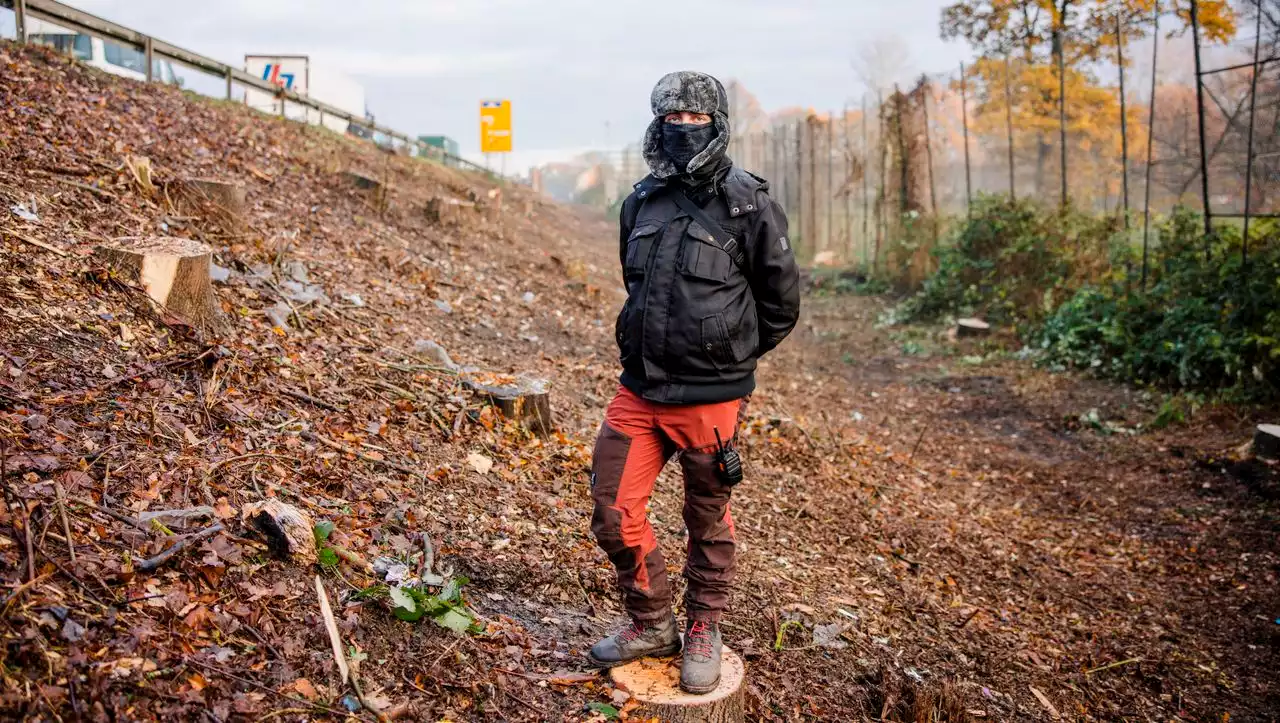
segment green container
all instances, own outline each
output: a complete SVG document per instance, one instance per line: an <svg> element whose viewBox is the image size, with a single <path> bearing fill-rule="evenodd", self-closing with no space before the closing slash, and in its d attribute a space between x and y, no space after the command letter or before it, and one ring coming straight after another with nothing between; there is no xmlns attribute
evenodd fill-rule
<svg viewBox="0 0 1280 723"><path fill-rule="evenodd" d="M446 136L440 135L419 135L418 140L428 145L436 147L451 155L455 156L459 155L459 147L456 141Z"/></svg>

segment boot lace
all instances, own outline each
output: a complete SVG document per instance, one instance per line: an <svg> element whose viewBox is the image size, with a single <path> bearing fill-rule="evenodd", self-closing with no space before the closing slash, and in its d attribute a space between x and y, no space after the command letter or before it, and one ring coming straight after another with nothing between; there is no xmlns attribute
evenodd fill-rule
<svg viewBox="0 0 1280 723"><path fill-rule="evenodd" d="M630 626L619 633L617 638L620 643L628 643L633 641L638 638L646 632L649 626L637 620L633 620Z"/></svg>
<svg viewBox="0 0 1280 723"><path fill-rule="evenodd" d="M713 650L711 634L711 625L703 621L694 621L686 633L685 648L686 652L693 655L710 658Z"/></svg>

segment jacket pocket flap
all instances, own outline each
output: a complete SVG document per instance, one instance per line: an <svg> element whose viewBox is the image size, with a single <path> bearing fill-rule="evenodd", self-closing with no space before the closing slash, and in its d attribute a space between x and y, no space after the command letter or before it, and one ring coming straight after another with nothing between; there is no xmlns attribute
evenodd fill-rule
<svg viewBox="0 0 1280 723"><path fill-rule="evenodd" d="M630 241L645 236L655 234L663 225L657 222L647 222L635 227L627 239Z"/></svg>

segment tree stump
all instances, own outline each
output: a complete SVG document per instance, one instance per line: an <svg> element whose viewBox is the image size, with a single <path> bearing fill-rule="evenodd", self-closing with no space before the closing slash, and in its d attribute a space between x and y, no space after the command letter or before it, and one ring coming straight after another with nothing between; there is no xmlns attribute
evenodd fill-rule
<svg viewBox="0 0 1280 723"><path fill-rule="evenodd" d="M344 177L357 189L367 191L378 191L382 185L379 180L355 171L348 170L343 172Z"/></svg>
<svg viewBox="0 0 1280 723"><path fill-rule="evenodd" d="M537 434L544 436L552 433L553 419L547 381L538 379L504 377L496 375L474 374L464 379L464 386L484 398L504 415Z"/></svg>
<svg viewBox="0 0 1280 723"><path fill-rule="evenodd" d="M679 688L679 658L642 659L610 670L610 678L617 687L629 693L639 705L630 715L631 719L647 720L656 718L660 723L742 723L745 719L743 683L745 679L745 669L740 657L726 646L722 648L721 683L712 693L700 695L689 694Z"/></svg>
<svg viewBox="0 0 1280 723"><path fill-rule="evenodd" d="M990 325L986 322L980 319L974 318L963 318L957 320L956 333L957 337L964 338L985 336L989 334L990 330Z"/></svg>
<svg viewBox="0 0 1280 723"><path fill-rule="evenodd" d="M460 219L464 209L474 210L476 203L445 196L436 196L429 199L424 207L424 214L429 223L436 224L456 224Z"/></svg>
<svg viewBox="0 0 1280 723"><path fill-rule="evenodd" d="M1259 458L1269 460L1280 460L1280 425L1266 424L1259 424L1256 429L1253 444L1254 455Z"/></svg>
<svg viewBox="0 0 1280 723"><path fill-rule="evenodd" d="M188 239L165 237L125 237L97 247L93 254L115 270L141 286L152 300L197 329L206 330L216 328L220 323L220 312L210 276L212 250L207 245Z"/></svg>
<svg viewBox="0 0 1280 723"><path fill-rule="evenodd" d="M213 220L227 230L232 230L241 227L247 204L245 187L231 183L209 179L186 179L169 184L170 198L178 213Z"/></svg>

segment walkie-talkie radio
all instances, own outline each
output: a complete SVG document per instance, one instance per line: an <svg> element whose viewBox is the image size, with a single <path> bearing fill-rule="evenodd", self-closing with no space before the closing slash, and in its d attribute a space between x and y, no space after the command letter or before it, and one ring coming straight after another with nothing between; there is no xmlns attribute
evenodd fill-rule
<svg viewBox="0 0 1280 723"><path fill-rule="evenodd" d="M724 444L719 433L718 427L713 427L717 444L716 456L717 466L717 473L723 483L733 487L742 481L743 475L740 456L734 446Z"/></svg>

